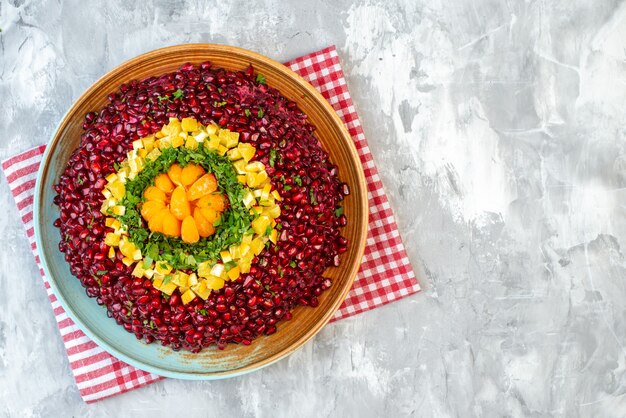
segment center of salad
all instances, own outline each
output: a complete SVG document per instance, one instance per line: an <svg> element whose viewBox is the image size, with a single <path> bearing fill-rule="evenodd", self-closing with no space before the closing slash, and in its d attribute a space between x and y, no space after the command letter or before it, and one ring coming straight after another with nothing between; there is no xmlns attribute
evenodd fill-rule
<svg viewBox="0 0 626 418"><path fill-rule="evenodd" d="M177 164L172 164L166 173L159 174L155 179L155 185L147 187L143 194L145 202L141 204L141 215L148 224L149 231L158 232L170 237L181 237L184 243L194 243L215 233L214 223L219 221L226 207L225 197L217 191L218 187L216 177L211 173L206 173L205 169L199 164L190 163L183 168Z"/></svg>
<svg viewBox="0 0 626 418"><path fill-rule="evenodd" d="M101 210L107 217L106 226L112 229L106 235L104 243L110 247L109 258L121 260L127 266L135 265L132 274L137 277L152 280L153 286L169 296L178 288L185 304L199 296L206 300L212 290L222 289L226 280L235 280L249 271L254 258L268 245L277 242L278 235L276 218L280 216L280 195L272 187L263 163L253 160L256 150L252 144L239 142L239 134L214 125L202 126L194 118L172 119L158 133L133 141L133 149L119 165L117 171L106 178L107 182L103 192L105 198Z"/></svg>

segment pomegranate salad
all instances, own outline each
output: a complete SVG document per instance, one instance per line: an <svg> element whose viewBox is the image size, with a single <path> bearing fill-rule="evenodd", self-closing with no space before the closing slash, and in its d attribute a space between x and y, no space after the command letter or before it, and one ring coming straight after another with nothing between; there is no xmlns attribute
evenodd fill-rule
<svg viewBox="0 0 626 418"><path fill-rule="evenodd" d="M61 233L59 248L87 293L106 309L106 314L147 344L156 341L175 350L198 352L214 343L221 350L229 343L251 344L254 338L275 333L280 320L289 320L296 305L317 307L321 293L332 285L324 273L327 268L340 266L340 255L346 251L348 243L339 230L348 223L341 204L350 189L337 178L338 170L313 134L314 128L296 104L284 97L249 66L245 71L228 71L205 63L195 66L187 63L174 73L125 84L108 96L109 102L102 110L86 114L81 141L55 187L60 216L55 222Z"/></svg>

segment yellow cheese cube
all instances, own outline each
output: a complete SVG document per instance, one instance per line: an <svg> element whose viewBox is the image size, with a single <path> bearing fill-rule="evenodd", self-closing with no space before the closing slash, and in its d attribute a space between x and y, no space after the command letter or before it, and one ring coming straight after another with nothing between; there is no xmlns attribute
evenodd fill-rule
<svg viewBox="0 0 626 418"><path fill-rule="evenodd" d="M265 183L268 179L269 178L267 173L264 169L263 171L259 172L256 177L256 185L260 186L261 185Z"/></svg>
<svg viewBox="0 0 626 418"><path fill-rule="evenodd" d="M271 185L268 183L263 187L261 195L261 199L268 200L270 196Z"/></svg>
<svg viewBox="0 0 626 418"><path fill-rule="evenodd" d="M195 140L199 143L203 142L208 136L208 133L204 130L198 130L192 134Z"/></svg>
<svg viewBox="0 0 626 418"><path fill-rule="evenodd" d="M255 255L255 256L261 253L264 247L264 240L260 237L258 237L254 239L250 245L251 250L252 250Z"/></svg>
<svg viewBox="0 0 626 418"><path fill-rule="evenodd" d="M170 282L169 283L161 285L160 290L164 293L168 295L171 295L177 287L174 283Z"/></svg>
<svg viewBox="0 0 626 418"><path fill-rule="evenodd" d="M162 287L163 281L161 278L156 278L158 279L153 280L153 287L160 290L161 285Z"/></svg>
<svg viewBox="0 0 626 418"><path fill-rule="evenodd" d="M115 205L117 206L113 206L112 211L113 214L118 216L122 216L125 214L126 208L125 206L119 205Z"/></svg>
<svg viewBox="0 0 626 418"><path fill-rule="evenodd" d="M206 127L206 129L207 133L210 135L214 135L218 133L219 129L218 125L214 124L212 124Z"/></svg>
<svg viewBox="0 0 626 418"><path fill-rule="evenodd" d="M270 224L270 220L267 216L263 215L262 215L257 218L258 219L253 220L251 224L252 228L257 235L259 235L263 236L265 233L267 228Z"/></svg>
<svg viewBox="0 0 626 418"><path fill-rule="evenodd" d="M232 258L229 251L228 251L225 250L220 252L220 256L221 256L223 262L226 263L233 260L232 259Z"/></svg>
<svg viewBox="0 0 626 418"><path fill-rule="evenodd" d="M120 235L110 232L105 235L105 238L104 243L109 246L112 247L119 245L120 239Z"/></svg>
<svg viewBox="0 0 626 418"><path fill-rule="evenodd" d="M153 150L155 141L155 137L153 135L149 135L149 136L142 138L143 148L144 148L149 152L151 152Z"/></svg>
<svg viewBox="0 0 626 418"><path fill-rule="evenodd" d="M211 292L211 289L207 287L207 283L206 280L201 280L196 286L192 287L192 289L198 296L204 300L208 299L209 296Z"/></svg>
<svg viewBox="0 0 626 418"><path fill-rule="evenodd" d="M198 148L199 144L197 140L194 137L190 136L186 139L185 146L185 148L191 150L195 150Z"/></svg>
<svg viewBox="0 0 626 418"><path fill-rule="evenodd" d="M189 275L183 272L177 271L172 277L172 283L173 283L181 287L188 287L188 279Z"/></svg>
<svg viewBox="0 0 626 418"><path fill-rule="evenodd" d="M235 280L239 277L240 273L240 268L237 266L236 266L232 268L227 272L227 276L228 276L230 280Z"/></svg>
<svg viewBox="0 0 626 418"><path fill-rule="evenodd" d="M273 229L270 234L269 239L272 243L276 244L277 243L278 235L278 231L275 229Z"/></svg>
<svg viewBox="0 0 626 418"><path fill-rule="evenodd" d="M218 154L222 156L225 155L228 150L228 148L222 145L219 145L216 151L217 151Z"/></svg>
<svg viewBox="0 0 626 418"><path fill-rule="evenodd" d="M198 122L193 118L186 117L188 118L182 118L182 124L181 122L182 129L183 131L190 132L196 131L198 128Z"/></svg>
<svg viewBox="0 0 626 418"><path fill-rule="evenodd" d="M233 163L233 165L236 171L239 175L245 175L246 173L246 169L245 171L246 164L245 160L238 160Z"/></svg>
<svg viewBox="0 0 626 418"><path fill-rule="evenodd" d="M235 161L241 159L241 155L238 149L236 148L232 148L234 149L230 149L227 153L227 155L230 161Z"/></svg>
<svg viewBox="0 0 626 418"><path fill-rule="evenodd" d="M213 276L210 276L210 277L206 279L207 287L213 290L218 290L224 287L225 282L222 278Z"/></svg>
<svg viewBox="0 0 626 418"><path fill-rule="evenodd" d="M241 274L245 274L250 272L251 266L251 261L248 259L241 259L238 261L238 265L240 269Z"/></svg>
<svg viewBox="0 0 626 418"><path fill-rule="evenodd" d="M247 143L239 143L238 146L239 151L242 158L244 159L246 163L250 161L254 156L256 151L254 147L251 144Z"/></svg>
<svg viewBox="0 0 626 418"><path fill-rule="evenodd" d="M214 276L219 277L225 272L225 269L224 265L220 263L216 263L211 269L210 274Z"/></svg>
<svg viewBox="0 0 626 418"><path fill-rule="evenodd" d="M264 213L269 217L272 219L279 217L281 213L280 206L276 205L274 205L265 209Z"/></svg>
<svg viewBox="0 0 626 418"><path fill-rule="evenodd" d="M210 150L217 150L220 144L220 140L218 136L214 134L210 134L209 137L209 141L205 141L205 147Z"/></svg>
<svg viewBox="0 0 626 418"><path fill-rule="evenodd" d="M182 294L181 299L183 304L185 305L192 301L196 296L196 294L189 289Z"/></svg>
<svg viewBox="0 0 626 418"><path fill-rule="evenodd" d="M132 275L139 278L140 278L144 276L145 270L144 270L141 262L140 262L136 264L134 270L133 268Z"/></svg>
<svg viewBox="0 0 626 418"><path fill-rule="evenodd" d="M177 148L181 146L185 143L185 138L182 137L177 135L177 136L172 139L172 146L173 148Z"/></svg>
<svg viewBox="0 0 626 418"><path fill-rule="evenodd" d="M198 276L203 277L207 277L210 275L211 267L208 262L203 262L198 265L197 272Z"/></svg>
<svg viewBox="0 0 626 418"><path fill-rule="evenodd" d="M233 260L237 260L241 255L240 256L239 246L235 245L231 245L229 248L229 251Z"/></svg>
<svg viewBox="0 0 626 418"><path fill-rule="evenodd" d="M161 154L161 152L159 149L155 148L147 154L145 158L146 160L153 161L157 159Z"/></svg>
<svg viewBox="0 0 626 418"><path fill-rule="evenodd" d="M171 266L165 262L161 261L160 261L156 263L156 267L155 270L158 274L165 275L169 274L172 270L172 266Z"/></svg>
<svg viewBox="0 0 626 418"><path fill-rule="evenodd" d="M245 171L250 172L260 172L265 169L265 165L258 161L254 161L256 162L248 163L245 167Z"/></svg>

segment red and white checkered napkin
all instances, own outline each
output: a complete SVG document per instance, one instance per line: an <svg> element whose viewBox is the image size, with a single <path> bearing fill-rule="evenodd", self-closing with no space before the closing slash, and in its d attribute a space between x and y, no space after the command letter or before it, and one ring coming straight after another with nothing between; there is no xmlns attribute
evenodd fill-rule
<svg viewBox="0 0 626 418"><path fill-rule="evenodd" d="M285 64L309 81L330 103L345 123L356 145L366 175L370 215L367 242L361 267L346 300L332 319L337 320L374 308L419 291L420 288L408 259L390 207L349 94L335 47L331 46L325 49L297 59ZM85 336L67 315L52 292L43 270L39 266L68 355L72 371L83 399L88 403L131 390L163 378L132 367L110 355ZM46 145L42 145L3 161L2 166L12 192L37 263L40 263L34 236L32 206L37 171Z"/></svg>

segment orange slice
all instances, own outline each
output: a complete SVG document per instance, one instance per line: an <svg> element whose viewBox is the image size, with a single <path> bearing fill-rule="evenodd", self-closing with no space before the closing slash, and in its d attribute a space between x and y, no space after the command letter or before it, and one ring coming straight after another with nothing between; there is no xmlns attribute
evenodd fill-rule
<svg viewBox="0 0 626 418"><path fill-rule="evenodd" d="M156 187L165 193L172 193L175 187L168 175L165 173L158 175L155 179L155 183Z"/></svg>
<svg viewBox="0 0 626 418"><path fill-rule="evenodd" d="M200 209L196 207L193 215L194 219L199 235L204 238L210 236L215 232L215 228L213 227L213 223L209 221L206 217L204 217Z"/></svg>
<svg viewBox="0 0 626 418"><path fill-rule="evenodd" d="M163 232L163 226L165 217L170 214L169 210L165 207L164 207L157 212L157 213L153 215L148 223L149 229L154 232Z"/></svg>
<svg viewBox="0 0 626 418"><path fill-rule="evenodd" d="M165 208L164 203L161 201L154 200L150 200L142 204L141 213L142 217L148 221L157 213L162 209Z"/></svg>
<svg viewBox="0 0 626 418"><path fill-rule="evenodd" d="M225 207L225 201L222 195L216 194L210 194L205 196L204 196L197 201L196 206L200 208L209 208L215 211L219 212L223 212Z"/></svg>
<svg viewBox="0 0 626 418"><path fill-rule="evenodd" d="M205 174L206 171L200 166L195 164L189 164L182 169L181 178L181 184L186 187L194 183L198 179Z"/></svg>
<svg viewBox="0 0 626 418"><path fill-rule="evenodd" d="M181 226L180 222L172 213L168 211L164 216L163 221L162 232L166 235L174 237L180 236L181 230Z"/></svg>
<svg viewBox="0 0 626 418"><path fill-rule="evenodd" d="M183 186L177 186L171 196L170 208L171 212L178 220L182 220L191 214L191 210L189 202L188 203L186 192Z"/></svg>
<svg viewBox="0 0 626 418"><path fill-rule="evenodd" d="M182 185L181 178L182 172L182 168L177 164L172 164L169 169L167 173L171 181L175 184L179 186Z"/></svg>
<svg viewBox="0 0 626 418"><path fill-rule="evenodd" d="M190 201L196 200L217 190L217 182L215 176L212 174L205 174L194 182L189 189L187 195Z"/></svg>
<svg viewBox="0 0 626 418"><path fill-rule="evenodd" d="M144 192L144 196L147 200L152 201L159 201L165 203L167 202L167 197L165 193L163 191L158 188L154 186L150 186L146 188Z"/></svg>
<svg viewBox="0 0 626 418"><path fill-rule="evenodd" d="M182 240L187 243L196 243L199 239L199 232L193 217L191 216L187 216L182 220L181 234Z"/></svg>

